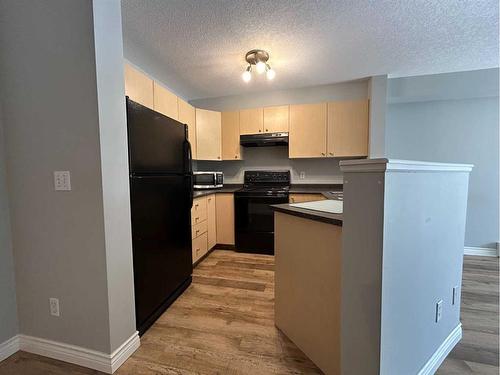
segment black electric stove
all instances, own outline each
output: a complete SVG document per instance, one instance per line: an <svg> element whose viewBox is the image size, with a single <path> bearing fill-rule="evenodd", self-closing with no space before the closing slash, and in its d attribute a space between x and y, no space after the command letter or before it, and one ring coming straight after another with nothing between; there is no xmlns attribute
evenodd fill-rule
<svg viewBox="0 0 500 375"><path fill-rule="evenodd" d="M270 207L275 204L288 203L289 199L290 177L290 171L245 171L244 176L244 187L235 192L235 243L237 251L254 253L269 254L274 254L274 214Z"/></svg>

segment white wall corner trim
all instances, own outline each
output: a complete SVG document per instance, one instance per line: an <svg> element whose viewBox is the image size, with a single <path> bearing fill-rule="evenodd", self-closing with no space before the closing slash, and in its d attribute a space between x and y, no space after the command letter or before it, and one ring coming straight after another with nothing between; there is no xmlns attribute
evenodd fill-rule
<svg viewBox="0 0 500 375"><path fill-rule="evenodd" d="M17 335L13 337L0 344L0 362L6 359L10 356L15 353L19 350L19 335Z"/></svg>
<svg viewBox="0 0 500 375"><path fill-rule="evenodd" d="M498 248L494 248L474 247L464 247L464 255L482 256L499 257L499 250Z"/></svg>
<svg viewBox="0 0 500 375"><path fill-rule="evenodd" d="M92 350L77 346L24 335L18 335L18 349L23 351L51 358L78 365L111 374L115 372L133 353L140 345L140 340L137 332L136 332L128 339L116 350L110 354Z"/></svg>
<svg viewBox="0 0 500 375"><path fill-rule="evenodd" d="M462 326L460 322L459 324L450 334L443 342L427 362L418 373L418 375L433 375L457 343L461 340L462 336Z"/></svg>

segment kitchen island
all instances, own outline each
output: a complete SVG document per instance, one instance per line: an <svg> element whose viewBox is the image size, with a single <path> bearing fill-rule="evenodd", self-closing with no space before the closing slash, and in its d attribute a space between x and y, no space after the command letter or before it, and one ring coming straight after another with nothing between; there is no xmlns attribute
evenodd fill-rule
<svg viewBox="0 0 500 375"><path fill-rule="evenodd" d="M433 374L462 336L460 317L460 295L469 173L473 166L465 165L381 159L344 161L340 163L344 176L344 197L342 214L327 213L285 204L274 206L275 220L275 324L287 336L327 375L384 374Z"/></svg>

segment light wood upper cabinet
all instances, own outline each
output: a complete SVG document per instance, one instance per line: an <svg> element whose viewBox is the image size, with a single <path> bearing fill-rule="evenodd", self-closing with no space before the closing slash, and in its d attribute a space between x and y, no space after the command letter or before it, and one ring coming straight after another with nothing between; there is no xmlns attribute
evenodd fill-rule
<svg viewBox="0 0 500 375"><path fill-rule="evenodd" d="M241 160L240 132L240 116L239 111L233 111L229 112L222 112L221 116L222 136L222 160Z"/></svg>
<svg viewBox="0 0 500 375"><path fill-rule="evenodd" d="M222 160L221 154L222 150L221 143L221 113L219 112L201 109L196 108L196 132L197 154L197 160Z"/></svg>
<svg viewBox="0 0 500 375"><path fill-rule="evenodd" d="M154 82L154 110L176 120L179 118L178 113L178 99L176 95L175 95L155 81Z"/></svg>
<svg viewBox="0 0 500 375"><path fill-rule="evenodd" d="M152 109L154 108L154 97L153 80L144 74L130 65L125 63L124 65L125 93L130 99L136 102L148 107Z"/></svg>
<svg viewBox="0 0 500 375"><path fill-rule="evenodd" d="M289 105L283 106L265 107L263 111L263 129L265 133L280 132L289 132Z"/></svg>
<svg viewBox="0 0 500 375"><path fill-rule="evenodd" d="M178 111L179 117L178 121L188 125L188 139L191 145L192 155L192 159L197 160L196 133L196 121L195 108L185 101L178 97Z"/></svg>
<svg viewBox="0 0 500 375"><path fill-rule="evenodd" d="M262 133L264 128L263 127L263 108L255 108L253 109L248 109L240 110L240 134L255 134Z"/></svg>
<svg viewBox="0 0 500 375"><path fill-rule="evenodd" d="M216 224L217 217L216 214L216 195L212 194L207 196L207 223L208 245L208 250L212 249L216 245L217 241Z"/></svg>
<svg viewBox="0 0 500 375"><path fill-rule="evenodd" d="M217 230L217 244L223 244L234 245L235 243L234 211L234 193L216 193L216 210L217 222L216 226Z"/></svg>
<svg viewBox="0 0 500 375"><path fill-rule="evenodd" d="M327 103L320 103L318 104L290 105L290 118L289 141L289 158L307 158L326 157L327 142L326 138L327 130Z"/></svg>
<svg viewBox="0 0 500 375"><path fill-rule="evenodd" d="M343 157L364 156L368 156L368 135L369 121L368 117L369 105L368 100L360 100L356 101L341 101L328 103L328 144L327 149L329 157Z"/></svg>

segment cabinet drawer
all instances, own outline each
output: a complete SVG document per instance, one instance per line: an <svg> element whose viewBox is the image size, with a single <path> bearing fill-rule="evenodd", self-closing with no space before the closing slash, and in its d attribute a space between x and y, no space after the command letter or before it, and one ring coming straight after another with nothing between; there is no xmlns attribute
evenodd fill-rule
<svg viewBox="0 0 500 375"><path fill-rule="evenodd" d="M192 225L195 225L207 219L207 198L205 197L200 197L193 200L193 206L191 210Z"/></svg>
<svg viewBox="0 0 500 375"><path fill-rule="evenodd" d="M192 240L192 253L193 263L194 263L200 259L207 251L207 234L206 232Z"/></svg>
<svg viewBox="0 0 500 375"><path fill-rule="evenodd" d="M192 239L194 239L202 234L207 232L208 225L207 220L206 220L192 226Z"/></svg>

